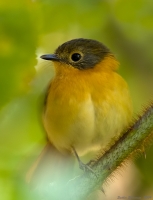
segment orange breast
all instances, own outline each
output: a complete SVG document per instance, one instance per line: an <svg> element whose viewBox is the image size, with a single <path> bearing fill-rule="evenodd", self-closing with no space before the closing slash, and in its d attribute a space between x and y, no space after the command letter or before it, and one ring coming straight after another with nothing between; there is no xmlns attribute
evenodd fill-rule
<svg viewBox="0 0 153 200"><path fill-rule="evenodd" d="M127 85L123 79L115 71L118 63L114 59L114 58L110 56L106 58L94 68L85 70L79 70L71 66L61 64L57 62L54 63L56 71L56 75L51 84L48 94L46 106L43 119L45 128L48 135L49 139L59 151L64 152L69 151L73 145L79 154L83 154L90 150L97 149L107 144L112 136L120 133L130 120L131 116L131 103L128 91Z"/></svg>

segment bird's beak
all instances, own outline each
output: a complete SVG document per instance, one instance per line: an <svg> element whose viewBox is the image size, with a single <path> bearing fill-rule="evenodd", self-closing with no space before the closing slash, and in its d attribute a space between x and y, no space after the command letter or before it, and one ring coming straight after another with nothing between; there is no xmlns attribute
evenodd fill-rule
<svg viewBox="0 0 153 200"><path fill-rule="evenodd" d="M40 56L40 58L47 60L58 61L60 60L57 55L53 54L48 54Z"/></svg>

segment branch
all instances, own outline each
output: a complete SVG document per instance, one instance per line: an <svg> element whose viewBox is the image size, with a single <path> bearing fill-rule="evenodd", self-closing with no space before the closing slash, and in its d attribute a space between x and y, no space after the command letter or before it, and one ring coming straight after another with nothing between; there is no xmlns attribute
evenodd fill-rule
<svg viewBox="0 0 153 200"><path fill-rule="evenodd" d="M153 138L153 103L147 108L146 108L144 112L126 132L122 134L122 136L114 142L112 146L106 151L92 164L89 166L93 169L94 173L88 171L72 180L71 180L64 186L59 187L55 190L50 188L55 194L57 191L57 195L54 194L54 200L61 200L59 199L68 200L85 200L88 196L90 194L94 191L101 188L102 185L106 179L111 174L128 159L136 155L140 152L144 152L145 147L151 142L151 138ZM52 199L51 194L49 199Z"/></svg>

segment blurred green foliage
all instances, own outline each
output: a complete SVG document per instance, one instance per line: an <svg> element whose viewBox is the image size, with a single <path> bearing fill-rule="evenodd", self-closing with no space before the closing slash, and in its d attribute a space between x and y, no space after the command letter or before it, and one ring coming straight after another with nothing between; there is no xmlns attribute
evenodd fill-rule
<svg viewBox="0 0 153 200"><path fill-rule="evenodd" d="M134 111L139 112L142 106L147 104L153 97L153 61L152 57L153 53L153 0L86 0L82 1L60 0L13 0L0 1L0 89L1 93L0 98L0 199L6 200L27 199L34 198L29 196L28 192L22 177L24 177L24 170L26 171L30 157L35 156L41 151L45 142L45 138L41 123L41 118L42 102L47 84L53 73L52 68L44 61L37 63L36 56L46 52L52 52L58 45L67 40L78 37L91 38L101 41L109 47L121 63L121 67L120 72L127 81L129 85L134 106ZM153 186L153 173L152 175L153 161L152 157L153 151L152 147L147 153L147 159L141 158L137 161L138 166L141 173L141 186L137 189L136 194L146 194L145 191L150 191Z"/></svg>

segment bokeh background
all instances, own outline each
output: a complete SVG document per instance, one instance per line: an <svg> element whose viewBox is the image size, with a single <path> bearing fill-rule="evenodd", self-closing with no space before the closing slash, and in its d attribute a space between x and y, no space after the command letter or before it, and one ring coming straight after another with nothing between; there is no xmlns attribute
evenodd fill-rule
<svg viewBox="0 0 153 200"><path fill-rule="evenodd" d="M153 100L153 0L147 0L72 0L6 0L0 2L0 199L4 200L35 199L24 182L23 178L30 162L39 154L45 143L45 137L41 122L41 116L42 104L46 87L54 72L51 63L37 59L42 53L52 53L59 44L68 40L79 37L96 39L102 42L110 48L120 62L121 66L119 72L128 82L133 102L134 113L141 113L143 107ZM142 156L134 162L129 163L120 173L116 173L115 178L105 186L106 194L103 198L112 200L122 196L129 197L140 197L143 199L153 199L153 146L146 150L146 158Z"/></svg>

